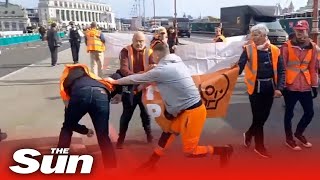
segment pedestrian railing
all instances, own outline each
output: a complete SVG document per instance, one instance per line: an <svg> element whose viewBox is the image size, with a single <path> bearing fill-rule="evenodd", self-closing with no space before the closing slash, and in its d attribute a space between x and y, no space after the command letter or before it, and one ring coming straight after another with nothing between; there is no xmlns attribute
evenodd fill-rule
<svg viewBox="0 0 320 180"><path fill-rule="evenodd" d="M20 44L33 42L41 40L40 35L39 33L27 33L29 34L12 35L11 35L0 37L0 46L7 46ZM60 38L64 38L65 34L64 32L58 32L58 34Z"/></svg>

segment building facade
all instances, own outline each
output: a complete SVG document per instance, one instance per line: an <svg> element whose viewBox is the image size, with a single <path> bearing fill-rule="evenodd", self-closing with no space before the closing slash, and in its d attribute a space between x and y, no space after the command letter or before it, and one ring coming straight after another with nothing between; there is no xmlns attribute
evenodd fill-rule
<svg viewBox="0 0 320 180"><path fill-rule="evenodd" d="M34 8L28 8L26 9L28 16L28 17L30 21L31 25L38 25L39 23L39 16L38 9Z"/></svg>
<svg viewBox="0 0 320 180"><path fill-rule="evenodd" d="M150 17L145 19L145 26L149 27L156 26L164 26L168 25L169 21L169 19L174 18L170 16L157 16L154 18L155 17Z"/></svg>
<svg viewBox="0 0 320 180"><path fill-rule="evenodd" d="M38 8L39 10L39 18L40 24L47 25L52 22L56 22L63 26L67 26L71 20L77 25L84 26L90 25L93 21L97 22L98 26L105 28L116 28L115 20L115 16L111 9L109 5L99 2L90 0L39 0Z"/></svg>
<svg viewBox="0 0 320 180"><path fill-rule="evenodd" d="M313 9L313 0L308 0L307 3L308 4L304 7L302 7L297 11L301 11L299 12L304 11L312 11ZM320 9L320 2L318 5L318 9Z"/></svg>
<svg viewBox="0 0 320 180"><path fill-rule="evenodd" d="M5 2L0 2L0 31L22 31L26 28L29 23L28 15L27 14L26 10L21 7L21 6L9 3L7 7Z"/></svg>

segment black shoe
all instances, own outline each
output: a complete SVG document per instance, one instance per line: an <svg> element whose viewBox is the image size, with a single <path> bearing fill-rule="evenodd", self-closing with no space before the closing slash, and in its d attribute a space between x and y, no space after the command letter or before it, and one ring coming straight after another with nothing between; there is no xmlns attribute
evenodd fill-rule
<svg viewBox="0 0 320 180"><path fill-rule="evenodd" d="M50 65L53 67L57 65L55 64Z"/></svg>
<svg viewBox="0 0 320 180"><path fill-rule="evenodd" d="M74 64L78 64L79 62L78 61L74 61Z"/></svg>
<svg viewBox="0 0 320 180"><path fill-rule="evenodd" d="M7 134L6 133L2 133L0 128L0 141L5 140L7 138Z"/></svg>
<svg viewBox="0 0 320 180"><path fill-rule="evenodd" d="M271 156L267 151L265 148L255 148L254 151L259 155L264 158L271 158Z"/></svg>
<svg viewBox="0 0 320 180"><path fill-rule="evenodd" d="M303 146L307 148L311 148L312 146L313 145L309 142L307 140L303 135L299 135L295 134L295 137L301 142Z"/></svg>
<svg viewBox="0 0 320 180"><path fill-rule="evenodd" d="M220 167L224 168L225 167L228 165L233 152L233 147L230 145L226 145L226 146L223 153L220 156Z"/></svg>
<svg viewBox="0 0 320 180"><path fill-rule="evenodd" d="M244 141L244 146L248 148L250 147L252 139L252 136L249 136L245 133L243 133Z"/></svg>
<svg viewBox="0 0 320 180"><path fill-rule="evenodd" d="M286 140L286 145L290 148L295 151L301 151L302 149L298 146L294 140Z"/></svg>
<svg viewBox="0 0 320 180"><path fill-rule="evenodd" d="M119 137L117 141L116 148L119 149L123 149L124 139L125 138L121 138Z"/></svg>
<svg viewBox="0 0 320 180"><path fill-rule="evenodd" d="M147 134L147 141L148 143L152 143L153 141L153 136L151 134Z"/></svg>

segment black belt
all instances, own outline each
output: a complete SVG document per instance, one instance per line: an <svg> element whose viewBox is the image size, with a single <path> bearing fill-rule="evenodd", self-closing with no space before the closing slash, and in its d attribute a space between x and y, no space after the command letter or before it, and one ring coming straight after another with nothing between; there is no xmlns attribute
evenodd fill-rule
<svg viewBox="0 0 320 180"><path fill-rule="evenodd" d="M199 107L203 104L201 99L200 101L196 103L185 110L191 110Z"/></svg>

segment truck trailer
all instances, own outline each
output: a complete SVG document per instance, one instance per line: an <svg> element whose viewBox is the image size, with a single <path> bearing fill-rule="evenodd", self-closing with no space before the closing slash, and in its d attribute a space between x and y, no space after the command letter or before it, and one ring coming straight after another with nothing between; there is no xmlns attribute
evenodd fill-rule
<svg viewBox="0 0 320 180"><path fill-rule="evenodd" d="M279 21L277 16L275 14L276 10L276 6L270 6L244 5L246 6L241 6L227 7L221 8L221 21L224 35L227 37L233 36L246 35L249 33L249 27L253 25L260 24L264 24L268 27L269 31L268 36L272 44L280 46L288 40L288 35L286 31L282 27Z"/></svg>

